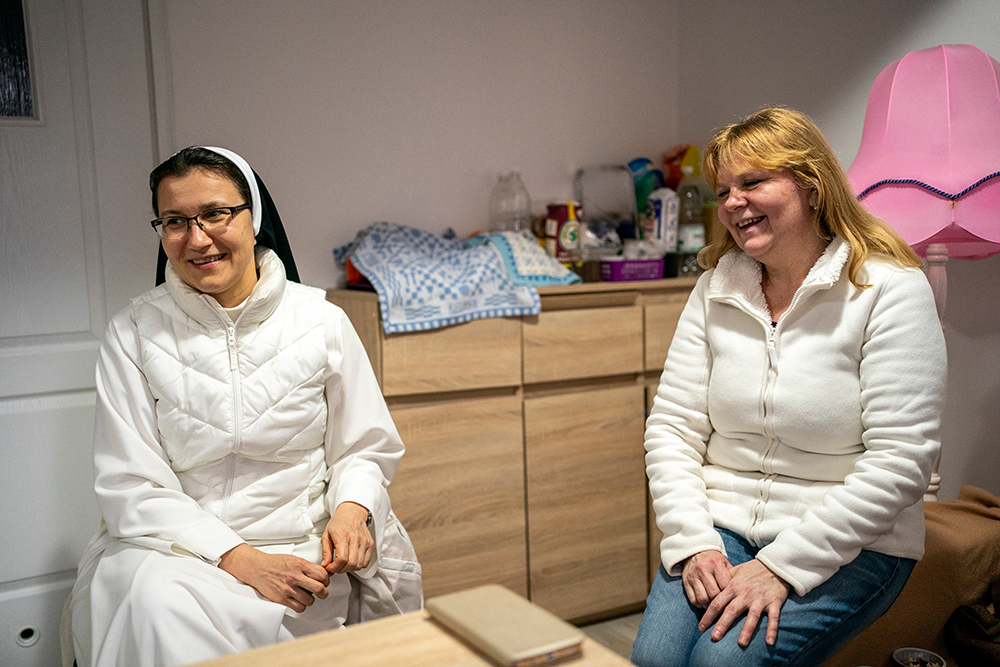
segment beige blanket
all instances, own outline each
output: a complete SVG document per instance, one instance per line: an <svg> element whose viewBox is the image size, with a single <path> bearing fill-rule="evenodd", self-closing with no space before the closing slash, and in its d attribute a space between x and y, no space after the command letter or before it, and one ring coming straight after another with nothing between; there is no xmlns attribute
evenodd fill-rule
<svg viewBox="0 0 1000 667"><path fill-rule="evenodd" d="M885 615L830 658L820 667L855 667L860 664L875 667L894 667L891 655L895 649L909 646L927 649L939 654L954 665L946 649L943 631L947 620L958 607L982 600L988 593L992 582L1000 577L1000 498L974 486L964 486L957 500L925 503L926 531L926 555L916 566L899 598Z"/></svg>

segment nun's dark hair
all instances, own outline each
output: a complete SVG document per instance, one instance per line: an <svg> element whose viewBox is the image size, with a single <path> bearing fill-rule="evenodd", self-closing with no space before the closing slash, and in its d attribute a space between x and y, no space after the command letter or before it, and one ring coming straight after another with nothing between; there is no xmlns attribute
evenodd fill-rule
<svg viewBox="0 0 1000 667"><path fill-rule="evenodd" d="M184 149L173 155L154 169L150 174L149 183L152 195L152 203L154 214L159 215L157 191L159 185L165 178L186 176L196 169L203 169L229 179L234 185L245 203L252 204L251 191L246 179L238 166L223 155L202 147L194 146Z"/></svg>

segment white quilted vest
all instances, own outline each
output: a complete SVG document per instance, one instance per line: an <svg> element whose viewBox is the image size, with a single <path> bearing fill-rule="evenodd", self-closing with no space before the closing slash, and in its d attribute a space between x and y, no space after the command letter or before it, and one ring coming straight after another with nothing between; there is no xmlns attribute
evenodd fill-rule
<svg viewBox="0 0 1000 667"><path fill-rule="evenodd" d="M215 300L189 287L168 267L166 288L135 304L143 370L155 403L160 440L185 493L236 531L246 542L278 542L302 537L328 516L324 503L326 467L324 446L327 412L324 383L327 378L327 351L322 309L316 307L316 289L286 283L283 266L273 252L262 248L256 253L260 277L241 316L234 325Z"/></svg>

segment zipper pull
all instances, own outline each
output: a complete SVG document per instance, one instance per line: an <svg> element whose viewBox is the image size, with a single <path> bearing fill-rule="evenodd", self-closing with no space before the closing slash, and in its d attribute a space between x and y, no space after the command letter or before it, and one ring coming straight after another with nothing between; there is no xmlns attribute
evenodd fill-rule
<svg viewBox="0 0 1000 667"><path fill-rule="evenodd" d="M773 329L769 336L768 341L768 354L770 362L772 368L776 367L778 362L775 343Z"/></svg>
<svg viewBox="0 0 1000 667"><path fill-rule="evenodd" d="M238 367L237 362L236 345L235 328L231 326L227 328L227 345L229 353L230 365L230 370L235 371Z"/></svg>

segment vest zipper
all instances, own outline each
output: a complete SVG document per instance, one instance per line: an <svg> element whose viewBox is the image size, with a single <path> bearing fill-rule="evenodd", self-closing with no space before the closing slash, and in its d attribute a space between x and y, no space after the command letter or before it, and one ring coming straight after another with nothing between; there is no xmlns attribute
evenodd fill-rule
<svg viewBox="0 0 1000 667"><path fill-rule="evenodd" d="M239 376L239 369L235 325L226 325L227 348L229 357L231 377L231 382L233 390L233 436L232 451L229 456L228 473L220 516L224 522L227 518L228 509L235 478L236 459L241 445L241 384Z"/></svg>
<svg viewBox="0 0 1000 667"><path fill-rule="evenodd" d="M234 452L239 451L241 443L241 384L239 374L239 369L235 326L231 326L227 328L227 344L230 362L231 380L233 386L234 424L234 435L233 448Z"/></svg>

